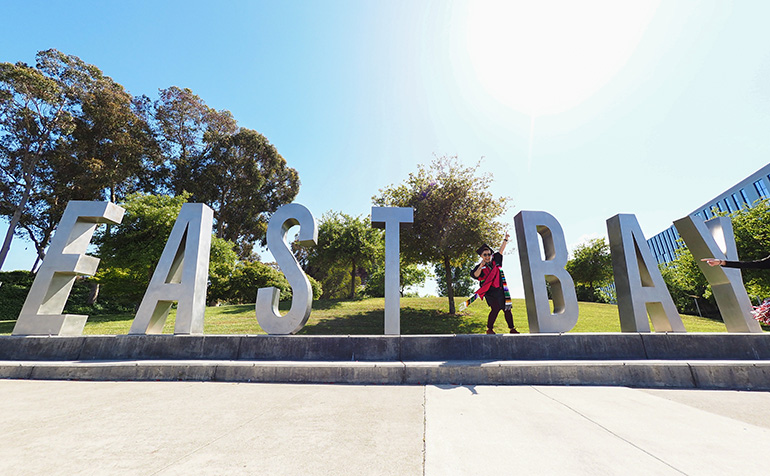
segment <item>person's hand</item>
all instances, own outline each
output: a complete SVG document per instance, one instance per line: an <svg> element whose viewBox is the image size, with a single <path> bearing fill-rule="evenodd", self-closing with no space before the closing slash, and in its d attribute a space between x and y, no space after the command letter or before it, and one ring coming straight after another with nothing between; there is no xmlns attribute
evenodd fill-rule
<svg viewBox="0 0 770 476"><path fill-rule="evenodd" d="M725 264L725 261L720 259L709 258L705 258L700 261L706 262L709 266L715 267L713 266L721 266Z"/></svg>
<svg viewBox="0 0 770 476"><path fill-rule="evenodd" d="M510 236L508 232L505 233L504 241L508 241Z"/></svg>

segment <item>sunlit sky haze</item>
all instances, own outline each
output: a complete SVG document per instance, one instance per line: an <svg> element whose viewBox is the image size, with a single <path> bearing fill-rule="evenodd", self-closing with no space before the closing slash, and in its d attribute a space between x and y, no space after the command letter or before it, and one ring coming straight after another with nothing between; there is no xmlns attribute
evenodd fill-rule
<svg viewBox="0 0 770 476"><path fill-rule="evenodd" d="M512 206L503 219L513 231L513 216L521 210L545 210L559 219L571 247L590 237L606 235L606 219L618 213L634 213L648 238L770 161L770 12L770 1L539 1L535 2L330 0L326 1L139 1L125 2L79 1L61 2L1 0L5 26L0 31L0 61L34 63L35 52L53 47L97 66L134 94L156 98L158 88L189 87L214 108L231 110L240 125L263 133L300 174L302 185L296 201L307 206L318 219L328 210L366 216L379 189L401 181L436 155L454 155L470 166L482 158L483 169L494 174L493 194L512 197ZM16 239L4 269L28 269L34 261L31 244ZM515 290L520 291L516 250L507 251L505 267Z"/></svg>

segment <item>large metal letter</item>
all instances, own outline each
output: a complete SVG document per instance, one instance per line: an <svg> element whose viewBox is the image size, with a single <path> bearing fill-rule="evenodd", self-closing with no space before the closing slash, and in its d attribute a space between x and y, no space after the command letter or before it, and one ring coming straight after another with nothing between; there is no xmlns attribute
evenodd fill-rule
<svg viewBox="0 0 770 476"><path fill-rule="evenodd" d="M301 204L292 203L280 207L273 215L268 223L267 237L268 249L273 255L292 288L292 301L290 310L285 316L281 316L278 309L280 290L274 287L262 288L258 289L256 305L256 315L259 325L269 334L294 334L302 329L310 316L313 296L311 284L291 251L286 240L287 230L296 225L300 226L297 241L304 246L317 244L318 232L317 223L309 210Z"/></svg>
<svg viewBox="0 0 770 476"><path fill-rule="evenodd" d="M400 229L413 223L413 208L409 207L402 208L394 207L372 207L371 220L373 227L385 228L385 297L384 334L399 335L400 331Z"/></svg>
<svg viewBox="0 0 770 476"><path fill-rule="evenodd" d="M607 220L607 224L618 303L618 309L622 332L650 332L648 313L656 332L666 331L685 332L683 324L635 216L631 214L618 214Z"/></svg>
<svg viewBox="0 0 770 476"><path fill-rule="evenodd" d="M712 288L713 293L728 332L762 332L760 325L751 315L752 306L743 285L740 269L717 266L712 267L700 260L704 258L711 258L731 260L738 260L738 255L730 219L726 217L716 217L704 223L699 219L688 216L674 222L674 224Z"/></svg>
<svg viewBox="0 0 770 476"><path fill-rule="evenodd" d="M213 217L213 210L204 204L190 203L183 205L181 209L133 322L129 334L160 334L174 300L178 302L174 330L175 334L203 334L205 306Z"/></svg>
<svg viewBox="0 0 770 476"><path fill-rule="evenodd" d="M84 315L61 315L77 275L94 275L100 260L85 254L97 225L101 223L119 224L123 219L124 209L112 203L106 202L70 201L67 206L48 249L47 253L29 292L12 333L14 335L81 335L88 316Z"/></svg>
<svg viewBox="0 0 770 476"><path fill-rule="evenodd" d="M530 331L535 333L569 332L577 324L579 310L573 280L565 268L568 260L568 253L562 229L556 218L546 212L536 211L521 211L514 218ZM546 282L550 283L553 299L554 313L551 312L548 300ZM541 259L538 235L542 238L545 260Z"/></svg>

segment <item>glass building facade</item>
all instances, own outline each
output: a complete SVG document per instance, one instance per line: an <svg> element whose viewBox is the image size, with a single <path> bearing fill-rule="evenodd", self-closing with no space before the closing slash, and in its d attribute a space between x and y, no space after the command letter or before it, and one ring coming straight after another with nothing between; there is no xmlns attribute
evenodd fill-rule
<svg viewBox="0 0 770 476"><path fill-rule="evenodd" d="M751 207L755 201L770 197L770 163L716 197L692 211L689 215L698 217L704 221L714 217L716 212L733 212L745 207ZM671 262L676 256L676 250L684 245L678 241L679 234L673 225L647 240L649 247L659 264Z"/></svg>

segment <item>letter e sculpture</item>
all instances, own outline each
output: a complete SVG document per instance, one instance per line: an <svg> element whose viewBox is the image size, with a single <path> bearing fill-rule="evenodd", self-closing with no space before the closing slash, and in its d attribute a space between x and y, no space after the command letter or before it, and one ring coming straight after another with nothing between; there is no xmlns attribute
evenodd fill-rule
<svg viewBox="0 0 770 476"><path fill-rule="evenodd" d="M301 204L291 203L278 208L268 223L267 238L268 248L276 260L292 289L292 301L290 311L282 317L278 310L280 290L274 287L258 288L255 310L259 325L269 334L294 334L302 329L310 316L313 296L311 284L290 249L286 240L287 231L295 225L300 225L297 241L302 245L307 246L317 243L318 233L318 226L311 212Z"/></svg>
<svg viewBox="0 0 770 476"><path fill-rule="evenodd" d="M77 275L94 275L100 260L85 254L96 227L101 223L118 224L122 221L124 209L110 202L70 201L67 206L59 223L48 250L26 299L12 333L14 335L81 335L88 316L84 315L61 315Z"/></svg>

